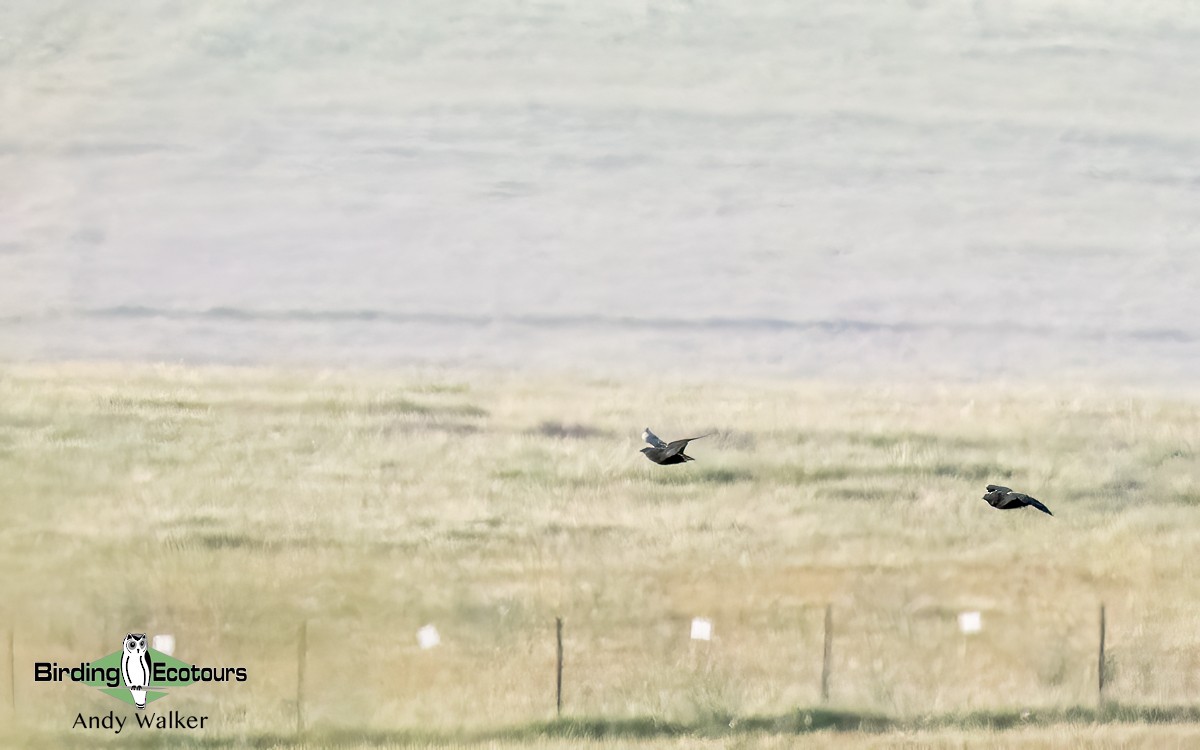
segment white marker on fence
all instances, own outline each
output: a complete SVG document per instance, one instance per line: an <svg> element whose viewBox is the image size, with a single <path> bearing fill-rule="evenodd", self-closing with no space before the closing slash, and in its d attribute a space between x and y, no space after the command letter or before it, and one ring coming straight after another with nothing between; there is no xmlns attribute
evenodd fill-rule
<svg viewBox="0 0 1200 750"><path fill-rule="evenodd" d="M171 634L155 634L152 640L152 649L168 655L173 655L175 648L175 637Z"/></svg>
<svg viewBox="0 0 1200 750"><path fill-rule="evenodd" d="M982 625L981 613L977 611L962 612L958 616L958 624L961 632L965 634L977 633L981 631Z"/></svg>
<svg viewBox="0 0 1200 750"><path fill-rule="evenodd" d="M691 623L691 627L690 636L692 640L697 640L710 641L712 636L712 621L705 618L694 618Z"/></svg>
<svg viewBox="0 0 1200 750"><path fill-rule="evenodd" d="M430 623L420 628L417 633L418 644L421 649L426 650L436 647L440 644L440 636L435 626Z"/></svg>

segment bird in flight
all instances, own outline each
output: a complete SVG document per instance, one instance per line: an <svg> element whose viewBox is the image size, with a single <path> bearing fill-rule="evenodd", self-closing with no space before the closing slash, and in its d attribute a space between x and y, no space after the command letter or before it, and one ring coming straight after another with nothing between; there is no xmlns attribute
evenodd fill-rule
<svg viewBox="0 0 1200 750"><path fill-rule="evenodd" d="M988 484L987 492L983 497L992 507L1003 510L1031 506L1049 515L1053 515L1047 507L1036 499L1023 493L1015 492L1007 487Z"/></svg>
<svg viewBox="0 0 1200 750"><path fill-rule="evenodd" d="M709 436L711 433L695 437L673 441L669 443L664 442L647 427L642 436L649 446L640 450L651 462L662 465L667 465L683 463L694 459L683 452L690 441Z"/></svg>

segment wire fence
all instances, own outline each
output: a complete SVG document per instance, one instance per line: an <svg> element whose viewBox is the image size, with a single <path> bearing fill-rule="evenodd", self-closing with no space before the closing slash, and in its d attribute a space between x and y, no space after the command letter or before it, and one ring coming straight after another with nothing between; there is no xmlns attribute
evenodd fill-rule
<svg viewBox="0 0 1200 750"><path fill-rule="evenodd" d="M246 666L247 682L201 683L172 690L157 708L213 717L209 725L228 732L301 732L315 728L374 729L500 727L564 716L623 719L640 716L672 721L778 714L800 707L843 707L895 715L936 714L987 709L1044 709L1099 704L1180 705L1200 699L1200 645L1192 634L1169 642L1144 619L1122 626L1103 605L1080 615L1055 635L1043 624L1021 626L1000 613L938 608L893 617L831 606L806 608L789 629L759 612L632 621L629 628L594 628L586 617L530 618L499 632L484 630L467 621L385 623L368 618L309 618L286 630L226 624L216 629L184 625L156 634L155 643L173 645L176 657L199 666ZM81 713L132 708L81 684L33 682L33 663L52 659L65 667L89 662L119 648L122 632L90 637L73 631L43 634L11 628L7 634L8 707L17 724L53 728Z"/></svg>

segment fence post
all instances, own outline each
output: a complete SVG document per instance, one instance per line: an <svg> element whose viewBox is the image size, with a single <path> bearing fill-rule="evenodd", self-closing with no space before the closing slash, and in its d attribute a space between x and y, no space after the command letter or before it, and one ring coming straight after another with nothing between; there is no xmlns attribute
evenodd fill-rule
<svg viewBox="0 0 1200 750"><path fill-rule="evenodd" d="M829 683L831 666L832 646L832 609L831 604L827 604L825 612L824 629L824 646L823 665L821 677L821 698L822 702L828 702L829 698Z"/></svg>
<svg viewBox="0 0 1200 750"><path fill-rule="evenodd" d="M8 648L10 680L10 706L15 725L17 716L16 709L15 648L14 644L15 638L15 627L10 627L8 634Z"/></svg>
<svg viewBox="0 0 1200 750"><path fill-rule="evenodd" d="M1101 706L1103 705L1106 676L1105 672L1106 666L1105 651L1106 629L1106 613L1105 606L1102 602L1100 606L1099 633L1098 674L1098 699Z"/></svg>
<svg viewBox="0 0 1200 750"><path fill-rule="evenodd" d="M557 715L561 717L562 707L562 686L563 664L563 641L562 637L563 629L563 620L560 615L556 620L557 657L556 678L556 705Z"/></svg>
<svg viewBox="0 0 1200 750"><path fill-rule="evenodd" d="M303 712L307 643L307 620L303 620L300 627L298 643L298 661L296 707L296 733L301 734L304 730L304 717Z"/></svg>

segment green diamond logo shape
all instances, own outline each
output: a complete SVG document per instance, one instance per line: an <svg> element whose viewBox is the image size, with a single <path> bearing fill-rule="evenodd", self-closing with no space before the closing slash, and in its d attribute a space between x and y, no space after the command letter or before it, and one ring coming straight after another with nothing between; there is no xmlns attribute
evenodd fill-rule
<svg viewBox="0 0 1200 750"><path fill-rule="evenodd" d="M182 675L182 678L157 680L151 679L151 684L147 687L145 699L147 704L164 697L169 694L163 689L188 685L194 682L190 677L192 665L153 649L148 649L147 653L152 666L151 673ZM97 688L101 691L130 705L136 705L132 694L122 677L122 686L114 688L108 686L103 677L97 677L84 683ZM122 651L116 651L89 663L89 667L98 670L116 669L120 673ZM89 671L95 675L103 675L105 671Z"/></svg>

